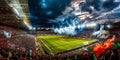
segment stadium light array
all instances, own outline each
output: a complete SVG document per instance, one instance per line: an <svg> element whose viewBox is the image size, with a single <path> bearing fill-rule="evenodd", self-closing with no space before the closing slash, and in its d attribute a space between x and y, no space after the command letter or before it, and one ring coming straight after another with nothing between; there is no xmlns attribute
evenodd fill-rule
<svg viewBox="0 0 120 60"><path fill-rule="evenodd" d="M32 29L32 27L29 22L27 17L24 12L23 9L20 4L19 0L8 0L10 1L6 0L7 3L11 8L18 20L21 19L22 19L24 24L30 29Z"/></svg>

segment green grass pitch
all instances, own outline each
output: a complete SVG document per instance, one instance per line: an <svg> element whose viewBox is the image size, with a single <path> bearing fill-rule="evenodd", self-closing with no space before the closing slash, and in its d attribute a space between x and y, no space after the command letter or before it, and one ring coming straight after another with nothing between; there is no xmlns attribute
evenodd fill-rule
<svg viewBox="0 0 120 60"><path fill-rule="evenodd" d="M86 41L87 43L88 44L96 41L94 40L89 40L79 39L71 37L55 36L38 36L37 39L38 37L41 41L50 52L52 54L56 54L56 53L65 51L77 48L78 47L83 46L85 43Z"/></svg>

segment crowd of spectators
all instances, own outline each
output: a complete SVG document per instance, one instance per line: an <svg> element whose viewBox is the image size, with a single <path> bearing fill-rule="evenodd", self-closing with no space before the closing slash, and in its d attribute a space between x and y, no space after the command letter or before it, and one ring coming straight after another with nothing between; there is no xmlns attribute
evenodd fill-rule
<svg viewBox="0 0 120 60"><path fill-rule="evenodd" d="M120 47L118 48L113 48L106 51L100 55L101 56L97 58L94 53L95 52L90 51L92 52L88 51L82 51L76 54L72 52L68 55L64 55L60 54L53 56L45 54L47 55L39 55L36 53L35 55L34 51L31 55L30 52L26 52L22 51L14 50L3 48L1 46L0 51L0 60L96 60L94 59L98 60L96 59L101 60L117 60L115 59L119 60L120 58L119 59L120 55L119 52L120 54Z"/></svg>
<svg viewBox="0 0 120 60"><path fill-rule="evenodd" d="M93 31L89 30L90 31L86 31L82 32L75 36L76 38L89 40L94 39L95 38L91 35Z"/></svg>
<svg viewBox="0 0 120 60"><path fill-rule="evenodd" d="M0 30L11 31L12 31L13 34L17 34L26 33L24 30L19 29L6 26L0 26Z"/></svg>
<svg viewBox="0 0 120 60"><path fill-rule="evenodd" d="M54 35L56 34L52 32L54 31L48 30L38 30L37 29L36 34L41 35Z"/></svg>
<svg viewBox="0 0 120 60"><path fill-rule="evenodd" d="M9 27L5 26L0 26L0 47L1 49L4 48L7 50L7 48L9 52L9 50L13 50L24 51L35 50L36 49L35 42L34 40L35 36L28 34L24 31L19 29ZM6 38L8 37L4 34L4 31L8 31L8 33L11 32L10 34L11 34L10 38Z"/></svg>

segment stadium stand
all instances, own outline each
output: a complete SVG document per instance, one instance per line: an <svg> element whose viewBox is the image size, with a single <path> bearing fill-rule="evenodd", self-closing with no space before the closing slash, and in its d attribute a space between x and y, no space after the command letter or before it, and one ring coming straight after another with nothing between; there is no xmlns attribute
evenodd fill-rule
<svg viewBox="0 0 120 60"><path fill-rule="evenodd" d="M120 46L119 37L116 37L114 44L115 45L111 46L113 47L106 50L97 57L94 51L93 52L94 47L98 44L103 44L107 41L105 40L103 40L89 45L81 47L81 48L69 51L70 52L60 52L54 55L54 56L44 53L44 54L41 53L46 51L43 51L43 47L42 47L39 49L37 49L42 51L36 51L35 36L33 35L28 34L25 32L21 30L20 31L22 32L18 32L18 28L17 30L10 27L9 26L9 30L8 27L2 27L2 30L7 30L11 31L13 32L13 36L16 36L12 38L7 38L4 36L2 31L0 32L1 35L0 35L2 38L6 38L5 39L1 39L0 42L0 60L7 60L5 59L14 60L96 60L94 59L98 60L96 59L101 60L113 60L120 59L119 56L120 58ZM42 31L43 33L42 35L46 34L53 35L51 32L46 32ZM86 34L82 35L84 36L88 36L91 33L90 31L88 35ZM79 37L78 35L77 38L82 38L81 36ZM86 33L88 33L87 31ZM40 34L39 32L38 34ZM87 39L86 37L85 39Z"/></svg>
<svg viewBox="0 0 120 60"><path fill-rule="evenodd" d="M1 60L2 59L10 59L19 60L17 59L23 60L21 59L26 60L68 60L66 59L73 60L92 60L96 59L94 52L82 51L81 52L76 54L73 52L69 52L69 54L65 56L64 54L64 56L60 54L58 55L53 56L49 55L43 55L45 56L41 55L37 55L34 51L32 54L32 56L30 56L30 54L26 52L15 50L9 50L5 48L0 48L1 55L0 53ZM114 60L119 59L120 55L119 56L120 51L120 47L116 48L112 48L107 50L103 53L102 53L100 57L96 58L99 60Z"/></svg>

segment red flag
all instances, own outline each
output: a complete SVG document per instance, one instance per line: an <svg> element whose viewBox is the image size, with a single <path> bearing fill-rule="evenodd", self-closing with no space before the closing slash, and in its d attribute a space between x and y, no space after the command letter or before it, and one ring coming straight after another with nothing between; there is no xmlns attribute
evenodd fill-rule
<svg viewBox="0 0 120 60"><path fill-rule="evenodd" d="M112 48L112 47L114 43L113 40L114 42L115 36L111 37L113 38L107 39L108 40L103 43L105 44L101 44L99 43L94 47L94 51L97 58L98 57L104 52L108 49Z"/></svg>
<svg viewBox="0 0 120 60"><path fill-rule="evenodd" d="M105 51L105 48L101 45L96 45L98 46L94 47L94 51L97 58L98 57Z"/></svg>

